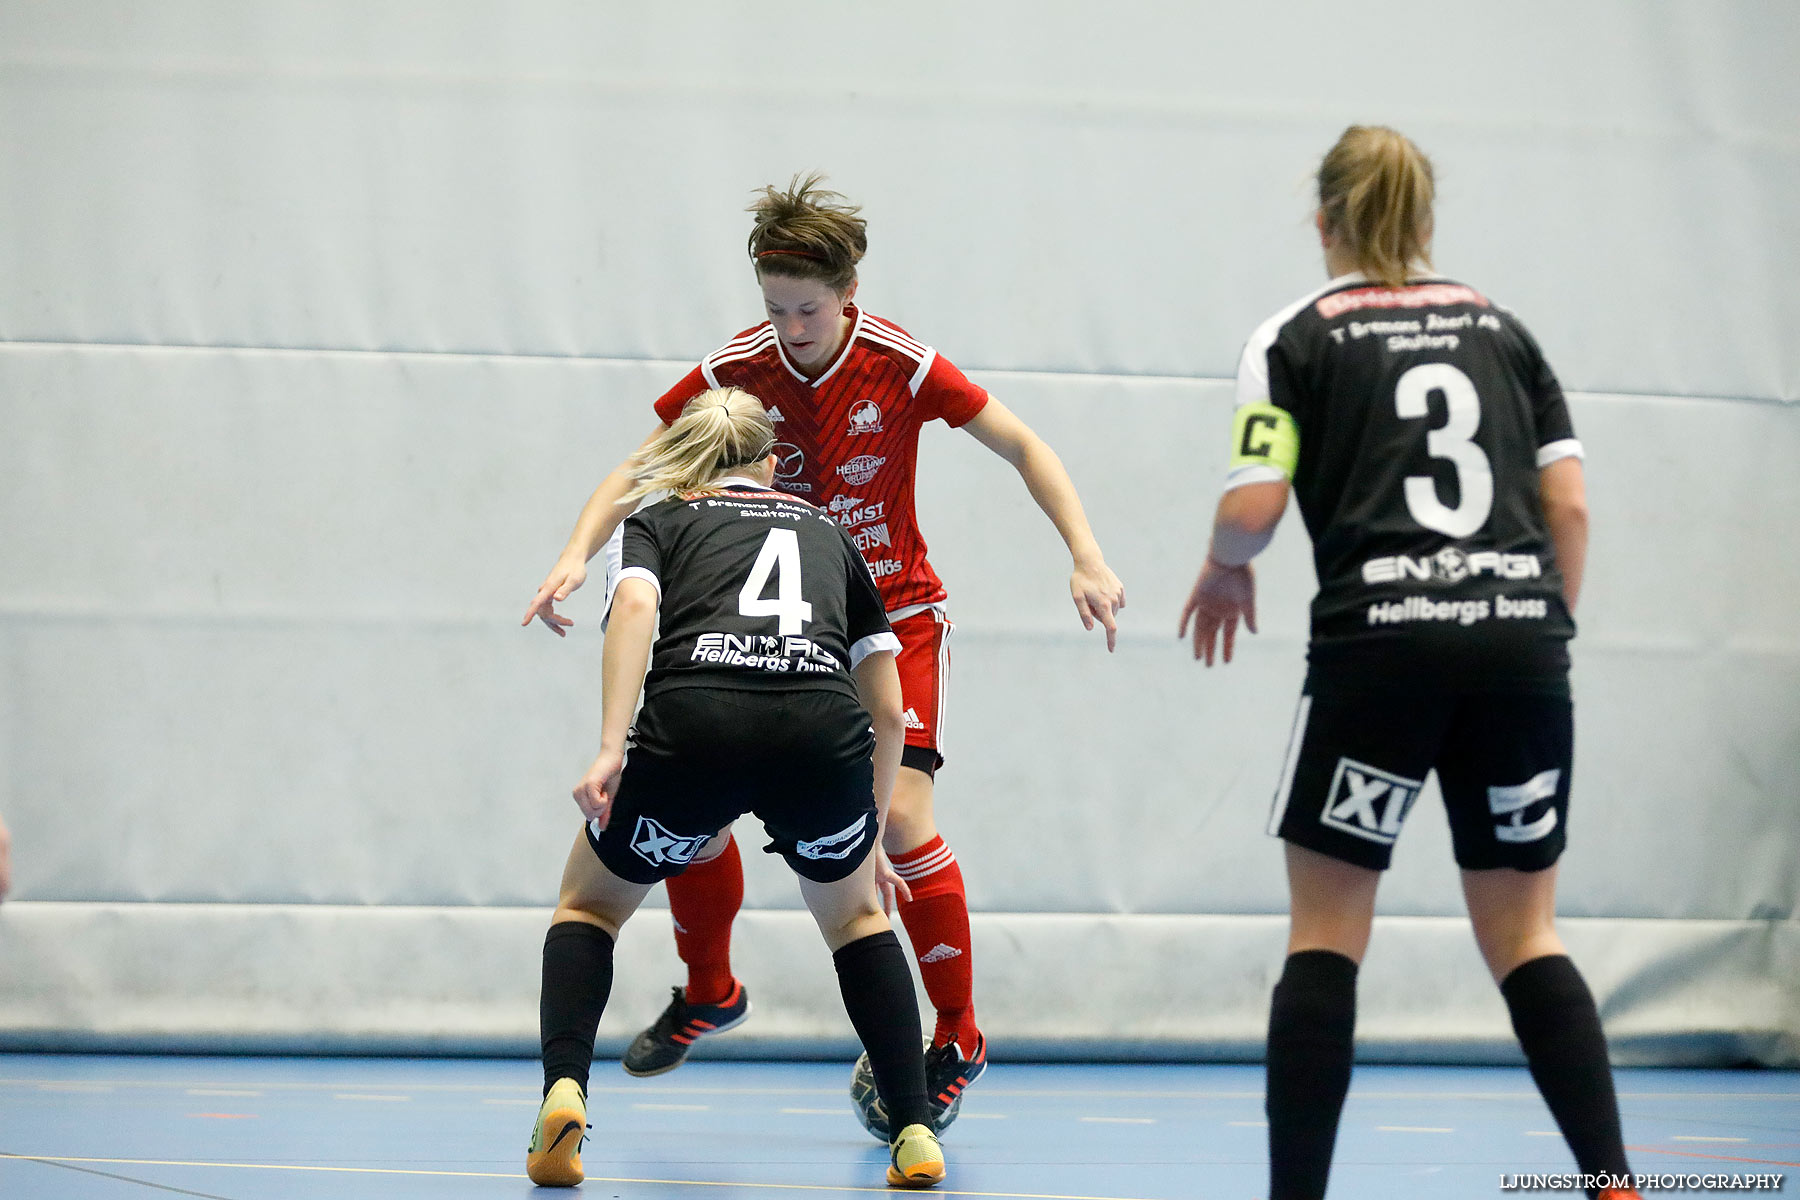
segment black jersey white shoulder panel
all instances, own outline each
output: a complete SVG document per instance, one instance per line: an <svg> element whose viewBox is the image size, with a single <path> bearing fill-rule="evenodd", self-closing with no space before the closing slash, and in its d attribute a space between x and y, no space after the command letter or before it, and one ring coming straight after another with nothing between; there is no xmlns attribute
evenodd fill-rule
<svg viewBox="0 0 1800 1200"><path fill-rule="evenodd" d="M1363 279L1359 272L1353 275L1334 279L1281 309L1258 326L1248 339L1241 355L1236 382L1235 407L1270 403L1270 386L1267 353L1285 325L1300 311L1326 292L1343 283ZM1224 490L1229 491L1249 483L1290 481L1288 474L1277 466L1262 464L1234 465L1228 472Z"/></svg>

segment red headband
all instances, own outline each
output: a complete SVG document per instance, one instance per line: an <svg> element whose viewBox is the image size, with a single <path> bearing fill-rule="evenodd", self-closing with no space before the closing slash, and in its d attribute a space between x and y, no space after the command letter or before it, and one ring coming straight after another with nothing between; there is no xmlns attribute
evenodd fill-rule
<svg viewBox="0 0 1800 1200"><path fill-rule="evenodd" d="M776 255L787 255L801 257L815 261L824 262L828 261L825 257L808 251L792 249L771 249L756 253L755 257L760 258Z"/></svg>

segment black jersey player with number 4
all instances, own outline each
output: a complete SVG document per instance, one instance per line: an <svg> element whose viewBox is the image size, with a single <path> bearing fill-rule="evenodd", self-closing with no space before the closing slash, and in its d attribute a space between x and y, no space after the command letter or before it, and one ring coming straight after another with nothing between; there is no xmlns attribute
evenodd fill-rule
<svg viewBox="0 0 1800 1200"><path fill-rule="evenodd" d="M1231 465L1206 561L1180 619L1196 658L1231 660L1238 620L1255 632L1253 557L1267 545L1292 491L1311 539L1320 589L1312 604L1309 670L1268 828L1285 842L1291 906L1288 958L1270 1004L1267 1065L1271 1200L1323 1198L1351 1069L1356 977L1370 934L1376 890L1408 812L1434 770L1440 783L1476 940L1505 999L1533 1075L1595 1195L1632 1197L1606 1046L1594 1001L1554 929L1556 863L1565 845L1573 742L1567 651L1587 541L1582 455L1558 381L1523 324L1472 288L1429 272L1433 188L1430 164L1410 141L1388 128L1350 127L1320 165L1317 223L1331 281L1266 320L1249 339L1240 366Z"/></svg>
<svg viewBox="0 0 1800 1200"><path fill-rule="evenodd" d="M881 851L881 833L904 745L905 725L895 653L900 648L869 570L849 536L826 512L772 489L775 432L760 400L737 388L702 392L630 461L636 485L623 499L665 489L675 494L628 517L603 656L601 750L573 793L587 823L568 857L556 913L544 944L540 1011L545 1093L527 1154L527 1174L539 1185L572 1186L585 1178L580 1158L595 1034L610 991L614 941L651 886L721 852L734 819L753 812L799 879L802 895L833 955L844 1005L869 1057L886 1110L894 1115L887 1183L922 1188L944 1179L944 1158L931 1126L920 1021L906 957L887 919L887 901L908 888Z"/></svg>

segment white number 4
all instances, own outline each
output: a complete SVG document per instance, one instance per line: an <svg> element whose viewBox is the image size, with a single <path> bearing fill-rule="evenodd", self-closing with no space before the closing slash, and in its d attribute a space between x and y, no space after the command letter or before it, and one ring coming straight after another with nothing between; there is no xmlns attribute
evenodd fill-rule
<svg viewBox="0 0 1800 1200"><path fill-rule="evenodd" d="M801 570L797 533L791 529L773 529L769 533L739 595L739 612L746 617L777 617L777 632L782 635L799 635L805 623L812 619L812 605L801 597ZM765 599L762 595L772 573L778 573L775 599Z"/></svg>

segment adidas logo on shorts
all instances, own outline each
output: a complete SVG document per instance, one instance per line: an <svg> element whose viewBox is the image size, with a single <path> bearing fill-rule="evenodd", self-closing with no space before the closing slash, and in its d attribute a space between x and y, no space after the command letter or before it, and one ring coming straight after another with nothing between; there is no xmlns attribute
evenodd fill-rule
<svg viewBox="0 0 1800 1200"><path fill-rule="evenodd" d="M925 726L914 708L908 707L904 713L905 728L912 730L924 730Z"/></svg>
<svg viewBox="0 0 1800 1200"><path fill-rule="evenodd" d="M935 963L961 956L963 952L959 949L944 943L939 943L918 959L922 963Z"/></svg>

